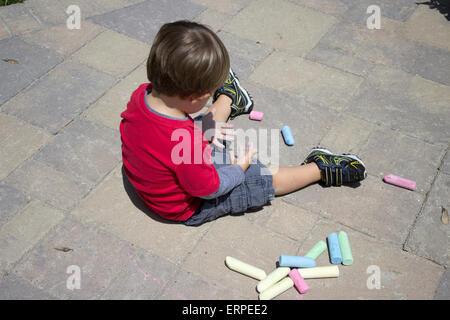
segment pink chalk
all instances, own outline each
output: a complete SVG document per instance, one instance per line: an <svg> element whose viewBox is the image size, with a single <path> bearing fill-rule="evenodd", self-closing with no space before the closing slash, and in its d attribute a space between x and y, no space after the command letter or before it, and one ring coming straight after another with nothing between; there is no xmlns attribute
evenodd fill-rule
<svg viewBox="0 0 450 320"><path fill-rule="evenodd" d="M295 268L290 271L289 276L294 283L295 287L297 288L299 292L303 294L307 292L310 288L305 281L296 268Z"/></svg>
<svg viewBox="0 0 450 320"><path fill-rule="evenodd" d="M416 190L416 182L411 180L406 179L392 174L387 174L383 179L385 182L411 190Z"/></svg>
<svg viewBox="0 0 450 320"><path fill-rule="evenodd" d="M249 116L251 120L260 120L258 121L262 120L264 113L262 112L255 111L251 111Z"/></svg>

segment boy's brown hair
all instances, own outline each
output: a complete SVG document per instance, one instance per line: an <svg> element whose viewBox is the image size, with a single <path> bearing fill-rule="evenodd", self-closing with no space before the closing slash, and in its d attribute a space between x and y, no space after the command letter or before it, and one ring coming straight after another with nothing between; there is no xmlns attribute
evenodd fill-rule
<svg viewBox="0 0 450 320"><path fill-rule="evenodd" d="M184 98L191 96L200 96L207 93L211 93L223 85L229 73L230 62L228 53L224 45L217 35L206 26L193 22L183 20L164 24L159 31L154 40L147 62L147 76L153 87L157 92L168 96L177 96Z"/></svg>

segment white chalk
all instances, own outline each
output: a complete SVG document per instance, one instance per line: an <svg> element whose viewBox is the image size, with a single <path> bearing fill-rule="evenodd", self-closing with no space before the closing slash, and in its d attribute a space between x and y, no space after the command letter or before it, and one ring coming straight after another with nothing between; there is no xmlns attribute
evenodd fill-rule
<svg viewBox="0 0 450 320"><path fill-rule="evenodd" d="M279 267L274 270L265 278L259 282L257 286L257 290L258 292L262 292L264 291L288 275L290 271L290 267Z"/></svg>
<svg viewBox="0 0 450 320"><path fill-rule="evenodd" d="M228 256L227 256L225 260L226 264L230 269L256 279L259 280L266 278L266 274L264 270L258 268L232 257Z"/></svg>
<svg viewBox="0 0 450 320"><path fill-rule="evenodd" d="M260 293L259 295L259 299L262 300L270 300L294 286L294 283L291 278L287 277L286 277L266 290Z"/></svg>
<svg viewBox="0 0 450 320"><path fill-rule="evenodd" d="M338 277L339 275L339 269L337 265L332 265L334 266L327 266L308 268L301 268L297 269L302 277L305 279L316 278L327 278Z"/></svg>

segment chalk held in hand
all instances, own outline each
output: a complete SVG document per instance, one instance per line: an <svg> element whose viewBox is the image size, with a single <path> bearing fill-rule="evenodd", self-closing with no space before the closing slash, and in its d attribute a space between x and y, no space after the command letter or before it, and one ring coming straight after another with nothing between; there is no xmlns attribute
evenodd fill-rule
<svg viewBox="0 0 450 320"><path fill-rule="evenodd" d="M251 111L249 117L252 120L256 120L261 121L263 118L264 113L262 112L255 111Z"/></svg>
<svg viewBox="0 0 450 320"><path fill-rule="evenodd" d="M310 288L305 281L298 271L297 269L292 269L289 274L289 276L292 280L293 281L295 286L298 290L299 292L303 294L307 292Z"/></svg>
<svg viewBox="0 0 450 320"><path fill-rule="evenodd" d="M353 262L353 258L347 233L343 231L340 231L338 235L338 239L341 252L342 256L342 263L345 265L352 265L354 261Z"/></svg>
<svg viewBox="0 0 450 320"><path fill-rule="evenodd" d="M286 144L290 146L294 145L294 138L291 130L289 126L285 125L282 129L282 134Z"/></svg>
<svg viewBox="0 0 450 320"><path fill-rule="evenodd" d="M338 238L336 233L332 233L327 237L330 259L332 264L338 264L342 263L342 257L340 248Z"/></svg>
<svg viewBox="0 0 450 320"><path fill-rule="evenodd" d="M307 257L298 256L286 255L280 255L279 260L279 266L284 267L293 267L302 268L315 267L316 263L314 259Z"/></svg>
<svg viewBox="0 0 450 320"><path fill-rule="evenodd" d="M308 252L305 256L305 257L309 257L313 259L317 259L318 256L324 252L327 248L327 247L326 243L322 240L321 240L315 244Z"/></svg>
<svg viewBox="0 0 450 320"><path fill-rule="evenodd" d="M287 277L282 280L259 294L259 299L262 300L270 300L294 286L294 282L288 277Z"/></svg>
<svg viewBox="0 0 450 320"><path fill-rule="evenodd" d="M256 287L258 292L262 292L264 291L288 275L290 271L290 267L279 267L274 270L265 278L260 281Z"/></svg>
<svg viewBox="0 0 450 320"><path fill-rule="evenodd" d="M241 261L235 258L228 256L227 256L225 260L226 264L230 269L256 279L259 280L266 278L266 274L264 270L258 268Z"/></svg>
<svg viewBox="0 0 450 320"><path fill-rule="evenodd" d="M411 180L406 179L392 174L387 174L383 179L385 182L411 190L416 190L416 182Z"/></svg>
<svg viewBox="0 0 450 320"><path fill-rule="evenodd" d="M303 268L297 269L297 270L304 279L317 278L331 278L338 277L339 275L339 269L337 265L332 265L334 266L326 266L310 268Z"/></svg>

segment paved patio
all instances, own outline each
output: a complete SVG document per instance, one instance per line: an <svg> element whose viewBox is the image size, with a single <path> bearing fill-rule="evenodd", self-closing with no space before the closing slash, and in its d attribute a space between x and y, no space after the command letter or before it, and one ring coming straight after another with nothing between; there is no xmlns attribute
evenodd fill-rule
<svg viewBox="0 0 450 320"><path fill-rule="evenodd" d="M325 240L329 233L344 230L349 234L355 261L352 266L340 266L340 278L307 280L312 290L301 296L292 288L275 299L449 299L449 226L441 222L442 207L450 210L450 23L439 12L409 0L233 0L225 1L203 0L27 0L23 3L0 8L0 299L257 299L256 281L229 270L224 264L225 256L232 256L271 272L280 254L304 255L318 240ZM359 187L323 188L317 184L276 200L262 210L245 215L225 217L195 228L161 222L143 209L136 196L126 191L122 175L119 122L131 92L146 80L145 63L152 40L162 23L189 18L209 25L221 36L231 55L233 67L255 99L255 109L266 113L261 123L242 116L233 121L236 128L280 129L284 125L291 125L296 145L288 148L280 138L280 165L298 165L312 146L321 145L335 151L357 153L367 164L369 175ZM417 181L416 192L383 183L382 176L391 173ZM68 30L66 9L71 3L81 6L81 30ZM374 3L381 7L381 30L368 30L366 8ZM81 270L80 289L67 289L67 268L73 264ZM380 289L368 289L371 266L380 267ZM330 265L327 253L317 259L318 266ZM66 253L55 248L70 248Z"/></svg>

